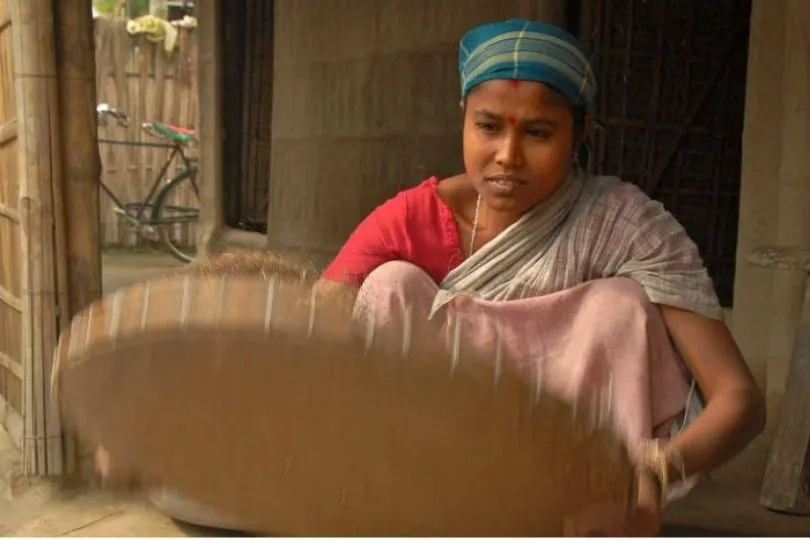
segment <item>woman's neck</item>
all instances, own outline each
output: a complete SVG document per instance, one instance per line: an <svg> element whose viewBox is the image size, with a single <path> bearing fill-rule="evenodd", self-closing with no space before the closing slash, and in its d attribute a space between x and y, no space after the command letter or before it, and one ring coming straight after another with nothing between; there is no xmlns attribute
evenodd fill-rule
<svg viewBox="0 0 810 540"><path fill-rule="evenodd" d="M479 195L472 183L462 174L443 180L437 187L438 195L445 201L452 211L461 229L472 230L475 225L476 234L483 240L494 237L517 221L522 216L514 213L500 212L489 207L484 199L479 202Z"/></svg>
<svg viewBox="0 0 810 540"><path fill-rule="evenodd" d="M520 219L521 214L502 212L495 210L488 206L483 200L478 205L478 197L476 195L474 205L479 207L477 229L479 232L484 231L495 236L512 225Z"/></svg>

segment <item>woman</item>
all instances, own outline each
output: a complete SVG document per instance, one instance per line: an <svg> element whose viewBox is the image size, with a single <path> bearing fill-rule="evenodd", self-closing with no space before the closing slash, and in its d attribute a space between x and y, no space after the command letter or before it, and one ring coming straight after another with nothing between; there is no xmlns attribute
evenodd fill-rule
<svg viewBox="0 0 810 540"><path fill-rule="evenodd" d="M610 507L587 509L588 518L575 521L588 527L571 533L654 534L659 530L661 501L670 486L669 478L682 480L715 468L737 453L764 428L764 401L724 322L712 284L693 242L670 214L636 188L617 179L585 175L576 160L586 134L597 85L586 55L575 38L555 26L522 20L511 20L473 28L460 42L459 59L465 172L447 179L431 178L383 203L360 224L322 276L323 282L359 285L363 312L373 308L378 325L394 323L406 304L448 329L462 312L476 311L468 335L480 337L494 320L500 334L512 336L507 344L514 358L570 343L568 334L584 312L605 313L588 320L587 330L578 334L590 344L565 358L589 357L587 366L608 365L628 390L617 393L619 422L638 462L638 507L630 517ZM599 355L609 341L612 347L628 347L639 368ZM690 403L689 379L696 382L706 407L693 421ZM562 388L587 389L579 375L569 373ZM688 368L689 380L672 367L682 362ZM563 361L558 371L576 371ZM526 321L541 321L527 332ZM616 328L628 335L615 341Z"/></svg>

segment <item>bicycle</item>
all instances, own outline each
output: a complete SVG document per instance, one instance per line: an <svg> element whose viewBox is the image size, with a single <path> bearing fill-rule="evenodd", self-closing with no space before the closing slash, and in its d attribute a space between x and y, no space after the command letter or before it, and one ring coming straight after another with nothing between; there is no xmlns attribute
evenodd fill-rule
<svg viewBox="0 0 810 540"><path fill-rule="evenodd" d="M143 122L141 127L146 133L165 142L140 142L100 138L97 142L118 145L172 149L168 158L164 163L144 200L124 203L100 178L100 187L111 199L115 205L114 212L127 220L140 232L151 234L157 232L162 242L173 256L185 263L192 262L196 253L196 249L186 252L175 240L172 233L175 225L195 223L199 220L199 189L196 177L198 168L185 153L196 141L195 131L159 122ZM129 118L127 114L103 102L97 106L97 121L99 126L106 126L110 118L123 128L129 126ZM179 206L171 203L171 195L178 193L184 186L184 182L190 182L198 206ZM182 170L164 181L168 170L178 157L182 165Z"/></svg>

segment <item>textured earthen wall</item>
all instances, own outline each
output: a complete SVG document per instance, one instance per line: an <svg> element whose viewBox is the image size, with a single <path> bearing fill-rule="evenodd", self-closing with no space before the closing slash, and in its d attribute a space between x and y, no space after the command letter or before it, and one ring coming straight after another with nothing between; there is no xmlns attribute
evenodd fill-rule
<svg viewBox="0 0 810 540"><path fill-rule="evenodd" d="M324 264L333 256L359 221L374 207L403 188L412 186L430 175L453 175L462 171L457 41L467 29L480 23L519 16L562 22L564 0L454 0L439 2L431 0L276 0L273 132L268 221L268 247L273 251L298 252L317 264Z"/></svg>

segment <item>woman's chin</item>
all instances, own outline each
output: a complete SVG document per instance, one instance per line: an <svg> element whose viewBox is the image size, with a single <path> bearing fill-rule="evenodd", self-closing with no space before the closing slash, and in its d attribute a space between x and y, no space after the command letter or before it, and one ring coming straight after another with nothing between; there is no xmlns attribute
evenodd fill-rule
<svg viewBox="0 0 810 540"><path fill-rule="evenodd" d="M535 204L531 202L531 197L522 190L517 190L506 192L488 189L483 193L486 206L492 211L504 214L521 214L525 212Z"/></svg>

